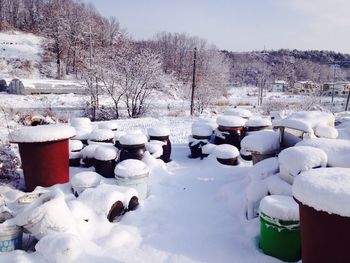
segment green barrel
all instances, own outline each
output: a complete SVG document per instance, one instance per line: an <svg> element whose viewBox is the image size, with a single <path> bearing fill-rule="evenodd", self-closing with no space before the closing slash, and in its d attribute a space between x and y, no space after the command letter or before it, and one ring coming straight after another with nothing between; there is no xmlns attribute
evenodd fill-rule
<svg viewBox="0 0 350 263"><path fill-rule="evenodd" d="M301 260L301 249L300 230L300 226L299 221L288 221L272 218L260 212L260 236L259 245L265 254L278 258L284 261L291 262L295 262Z"/></svg>

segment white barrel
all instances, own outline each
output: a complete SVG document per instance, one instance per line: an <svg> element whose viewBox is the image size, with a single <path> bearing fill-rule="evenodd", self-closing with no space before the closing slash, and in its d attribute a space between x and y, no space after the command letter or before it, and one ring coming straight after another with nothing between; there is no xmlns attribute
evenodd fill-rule
<svg viewBox="0 0 350 263"><path fill-rule="evenodd" d="M149 193L149 169L146 164L139 160L132 159L128 159L121 162L116 166L115 171L115 176L118 185L128 187L134 188L138 193L141 200L146 199Z"/></svg>
<svg viewBox="0 0 350 263"><path fill-rule="evenodd" d="M7 223L6 220L12 218L11 214L7 212L4 212L0 214L0 252L9 252L18 249L20 249L22 245L22 228L16 225Z"/></svg>

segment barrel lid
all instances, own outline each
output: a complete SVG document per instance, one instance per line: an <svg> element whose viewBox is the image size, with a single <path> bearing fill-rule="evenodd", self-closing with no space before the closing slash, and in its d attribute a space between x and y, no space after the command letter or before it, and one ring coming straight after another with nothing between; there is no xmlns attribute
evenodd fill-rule
<svg viewBox="0 0 350 263"><path fill-rule="evenodd" d="M310 170L302 173L295 178L293 186L293 196L303 204L312 207L317 210L339 215L341 216L350 217L350 168L330 167L332 168L322 168Z"/></svg>
<svg viewBox="0 0 350 263"><path fill-rule="evenodd" d="M94 154L94 158L97 160L104 161L108 161L116 159L117 157L118 150L112 145L110 146L99 146L95 149Z"/></svg>
<svg viewBox="0 0 350 263"><path fill-rule="evenodd" d="M214 151L217 158L222 159L228 159L235 158L239 156L239 152L237 148L235 146L227 144L221 144L223 145L218 145L216 146Z"/></svg>
<svg viewBox="0 0 350 263"><path fill-rule="evenodd" d="M241 117L237 116L230 116L222 115L224 116L219 116L217 119L217 124L221 126L230 127L243 127L245 124L247 120Z"/></svg>
<svg viewBox="0 0 350 263"><path fill-rule="evenodd" d="M98 173L90 171L85 171L76 174L71 177L70 182L73 187L96 187L99 183L100 185L101 177Z"/></svg>
<svg viewBox="0 0 350 263"><path fill-rule="evenodd" d="M165 136L169 136L170 134L170 129L168 127L164 126L156 126L158 127L154 127L148 128L148 130L147 131L149 136L161 137Z"/></svg>
<svg viewBox="0 0 350 263"><path fill-rule="evenodd" d="M67 139L72 137L76 135L76 132L74 128L70 126L62 124L51 124L49 125L44 125L25 127L20 128L14 131L9 134L9 138L11 142L20 143L35 143L42 142L57 141Z"/></svg>
<svg viewBox="0 0 350 263"><path fill-rule="evenodd" d="M273 195L268 196L264 197L260 203L259 210L264 214L272 218L288 221L298 221L299 219L299 209L298 205L291 196Z"/></svg>
<svg viewBox="0 0 350 263"><path fill-rule="evenodd" d="M204 123L198 124L192 125L192 135L199 136L207 137L212 135L213 134L213 130L212 127Z"/></svg>
<svg viewBox="0 0 350 263"><path fill-rule="evenodd" d="M142 134L128 134L121 136L119 139L120 144L125 145L138 145L145 144L148 140L146 136Z"/></svg>
<svg viewBox="0 0 350 263"><path fill-rule="evenodd" d="M250 118L246 123L245 125L248 127L261 127L272 126L272 123L270 119L269 118L255 117L254 118Z"/></svg>
<svg viewBox="0 0 350 263"><path fill-rule="evenodd" d="M146 175L149 173L149 169L147 165L143 162L139 160L132 159L128 159L121 162L117 165L115 169L115 173L116 177L121 177L125 178L141 176L142 175Z"/></svg>

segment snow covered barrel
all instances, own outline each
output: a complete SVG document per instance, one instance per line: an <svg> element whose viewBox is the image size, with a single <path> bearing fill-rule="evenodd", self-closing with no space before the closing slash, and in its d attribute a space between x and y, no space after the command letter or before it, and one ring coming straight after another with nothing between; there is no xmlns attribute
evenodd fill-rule
<svg viewBox="0 0 350 263"><path fill-rule="evenodd" d="M247 134L248 135L252 132L263 130L270 128L272 125L271 120L267 118L259 118L255 117L248 120L245 125Z"/></svg>
<svg viewBox="0 0 350 263"><path fill-rule="evenodd" d="M213 131L211 127L205 124L200 124L202 125L192 125L192 135L189 136L189 145L188 143L191 153L191 158L197 158L202 157L202 147L209 143Z"/></svg>
<svg viewBox="0 0 350 263"><path fill-rule="evenodd" d="M241 142L241 151L245 153L250 152L252 156L253 165L262 160L272 157L276 156L279 151L280 147L279 138L279 132L269 131L265 131L258 131L245 137Z"/></svg>
<svg viewBox="0 0 350 263"><path fill-rule="evenodd" d="M320 168L301 173L294 181L293 188L293 195L299 205L301 230L302 260L303 263L324 262L350 262L350 252L349 248L350 238L350 168Z"/></svg>
<svg viewBox="0 0 350 263"><path fill-rule="evenodd" d="M290 196L272 195L263 198L260 204L259 210L260 216L260 234L259 245L265 254L275 257L288 262L295 262L300 260L301 256L300 231L298 204Z"/></svg>
<svg viewBox="0 0 350 263"><path fill-rule="evenodd" d="M170 129L166 127L161 126L159 127L153 127L148 129L149 140L152 141L154 140L158 141L163 142L163 153L160 157L160 159L167 163L168 162L170 161L171 151L171 143L169 138L170 134Z"/></svg>
<svg viewBox="0 0 350 263"><path fill-rule="evenodd" d="M205 145L202 148L202 154L201 159L203 159L207 157L212 153L215 151L216 145L209 143Z"/></svg>
<svg viewBox="0 0 350 263"><path fill-rule="evenodd" d="M122 147L119 157L119 162L123 161L127 159L133 159L142 160L144 153L146 150L145 144L146 144L148 140L146 136L142 134L127 134L122 136L121 136L119 141Z"/></svg>
<svg viewBox="0 0 350 263"><path fill-rule="evenodd" d="M13 217L9 212L5 211L1 213L0 214L0 252L9 252L17 249L21 249L22 247L22 236L23 232L21 227L18 226L12 221L11 220Z"/></svg>
<svg viewBox="0 0 350 263"><path fill-rule="evenodd" d="M89 118L81 117L75 117L77 118L72 118L70 121L70 125L76 129L76 135L73 139L77 140L81 140L84 145L86 145L89 138L89 134L90 134L92 129L91 122Z"/></svg>
<svg viewBox="0 0 350 263"><path fill-rule="evenodd" d="M252 114L249 110L241 108L235 108L231 109L227 109L224 111L224 115L231 116L235 116L243 118L248 119L252 116Z"/></svg>
<svg viewBox="0 0 350 263"><path fill-rule="evenodd" d="M105 122L101 122L98 126L99 129L105 129L115 131L119 130L118 129L118 125L116 121L107 121Z"/></svg>
<svg viewBox="0 0 350 263"><path fill-rule="evenodd" d="M238 165L238 159L239 153L238 149L234 146L227 144L223 144L215 147L215 155L219 163L226 165L230 165L235 166L233 165Z"/></svg>
<svg viewBox="0 0 350 263"><path fill-rule="evenodd" d="M65 125L45 125L43 126L25 127L14 131L9 135L10 141L13 142L18 143L22 164L25 182L27 191L33 191L36 186L41 186L48 187L60 183L65 183L69 181L69 152L68 139L75 135L75 128Z"/></svg>
<svg viewBox="0 0 350 263"><path fill-rule="evenodd" d="M80 195L83 191L89 188L94 188L98 186L100 184L101 178L99 174L95 172L89 171L85 171L76 174L72 176L70 182L72 187L73 193L76 197Z"/></svg>
<svg viewBox="0 0 350 263"><path fill-rule="evenodd" d="M325 167L327 166L327 157L326 153L322 150L314 147L306 146L299 146L297 147L291 147L281 151L278 157L280 168L280 177L284 180L291 184L293 183L295 177L302 172L308 171L308 170L316 168Z"/></svg>
<svg viewBox="0 0 350 263"><path fill-rule="evenodd" d="M94 157L96 161L94 165L95 167L95 171L101 175L106 178L113 178L114 176L114 172L118 150L112 145L110 146L99 146L95 149L94 153Z"/></svg>
<svg viewBox="0 0 350 263"><path fill-rule="evenodd" d="M80 167L81 151L83 147L83 143L79 140L69 140L69 166L76 167Z"/></svg>
<svg viewBox="0 0 350 263"><path fill-rule="evenodd" d="M89 136L88 144L101 143L109 143L114 144L114 133L112 130L104 129L96 129L92 131Z"/></svg>
<svg viewBox="0 0 350 263"><path fill-rule="evenodd" d="M121 136L126 135L126 132L122 131L114 131L114 138L115 144L114 144L117 149L120 150L121 150L122 146L121 147L120 140L119 142Z"/></svg>
<svg viewBox="0 0 350 263"><path fill-rule="evenodd" d="M143 162L139 160L132 159L128 159L121 162L116 166L115 171L115 176L118 185L122 186L131 187L137 190L138 193L141 200L143 200L147 198L149 190L148 187L149 169L147 165Z"/></svg>
<svg viewBox="0 0 350 263"><path fill-rule="evenodd" d="M83 166L83 167L87 168L91 167L95 165L96 160L94 156L95 149L100 145L97 144L96 144L87 145L87 146L81 150L81 163Z"/></svg>
<svg viewBox="0 0 350 263"><path fill-rule="evenodd" d="M236 116L227 116L223 115L225 116L219 116L217 119L218 128L215 131L215 144L219 145L222 144L229 144L234 146L239 149L241 148L240 143L243 138L245 134L245 127L246 119Z"/></svg>

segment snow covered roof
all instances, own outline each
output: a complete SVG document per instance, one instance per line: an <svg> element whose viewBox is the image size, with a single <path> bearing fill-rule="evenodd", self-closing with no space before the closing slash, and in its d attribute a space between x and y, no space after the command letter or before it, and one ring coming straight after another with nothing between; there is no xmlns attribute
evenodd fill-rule
<svg viewBox="0 0 350 263"><path fill-rule="evenodd" d="M315 111L301 111L292 114L283 119L279 121L277 125L296 129L301 130L307 132L311 132L315 131L313 129L317 127L316 126L320 125L324 125L332 127L334 127L335 118L333 114L325 112Z"/></svg>
<svg viewBox="0 0 350 263"><path fill-rule="evenodd" d="M273 218L282 220L291 221L298 221L299 219L299 208L298 204L294 201L292 197L288 196L278 195L271 195L263 198L260 203L259 210L266 215Z"/></svg>
<svg viewBox="0 0 350 263"><path fill-rule="evenodd" d="M247 120L243 118L238 116L224 115L223 116L219 116L217 119L217 124L221 126L230 127L243 127L245 124Z"/></svg>
<svg viewBox="0 0 350 263"><path fill-rule="evenodd" d="M293 194L295 198L304 204L312 207L317 210L339 215L341 216L350 217L350 168L319 168L302 173L295 179L293 187Z"/></svg>
<svg viewBox="0 0 350 263"><path fill-rule="evenodd" d="M272 152L279 150L280 146L279 137L279 133L273 131L266 130L262 131L258 131L243 138L241 142L241 147L244 151L249 152L269 153Z"/></svg>
<svg viewBox="0 0 350 263"><path fill-rule="evenodd" d="M115 174L117 178L119 177L123 177L125 178L139 176L144 175L148 175L149 171L149 169L147 165L143 162L139 160L132 159L128 159L121 162L116 166L115 170Z"/></svg>
<svg viewBox="0 0 350 263"><path fill-rule="evenodd" d="M70 138L76 135L76 132L74 128L70 126L61 124L51 124L49 125L44 125L27 127L23 127L18 129L14 131L9 134L9 138L11 142L20 143L28 143L45 142L62 140Z"/></svg>

